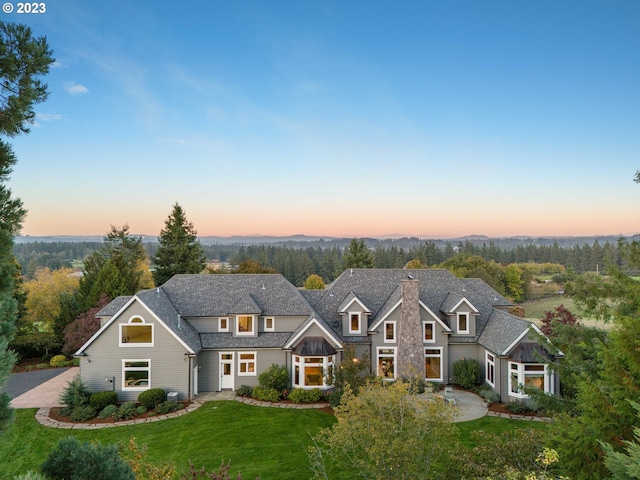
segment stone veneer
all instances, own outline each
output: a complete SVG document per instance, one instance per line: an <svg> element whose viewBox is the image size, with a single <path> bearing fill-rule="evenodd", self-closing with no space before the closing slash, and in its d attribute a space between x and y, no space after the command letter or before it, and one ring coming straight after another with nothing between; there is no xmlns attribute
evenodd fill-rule
<svg viewBox="0 0 640 480"><path fill-rule="evenodd" d="M397 377L410 376L410 377L417 376L424 377L425 366L424 361L424 352L422 322L421 323L419 300L419 281L410 278L401 281L401 288L402 301L401 310L401 318L396 327L397 331L397 342L398 346L397 357Z"/></svg>

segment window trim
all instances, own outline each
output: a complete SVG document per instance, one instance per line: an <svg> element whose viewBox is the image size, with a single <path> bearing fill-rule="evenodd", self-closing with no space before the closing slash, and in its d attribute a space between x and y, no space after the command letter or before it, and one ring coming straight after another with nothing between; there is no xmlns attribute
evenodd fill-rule
<svg viewBox="0 0 640 480"><path fill-rule="evenodd" d="M495 355L489 352L490 351L485 351L486 355L485 356L485 379L486 383L495 388Z"/></svg>
<svg viewBox="0 0 640 480"><path fill-rule="evenodd" d="M427 382L443 382L444 378L444 368L443 351L443 347L430 347L432 346L424 348L425 367L425 371L424 375ZM426 371L426 358L440 358L440 370L438 378L427 378ZM428 353L426 352L430 350L438 350L438 354Z"/></svg>
<svg viewBox="0 0 640 480"><path fill-rule="evenodd" d="M460 334L469 334L470 332L470 319L471 315L470 312L457 312L457 333ZM460 326L460 321L463 316L466 320L466 329L461 329Z"/></svg>
<svg viewBox="0 0 640 480"><path fill-rule="evenodd" d="M292 360L292 386L296 388L307 389L316 389L314 388L326 389L331 388L333 384L333 369L335 365L336 358L335 355L323 356L307 356L293 355ZM315 367L320 366L322 373L322 386L309 386L304 384L304 380L306 376L305 372L306 366L310 366ZM305 358L322 358L322 363L306 363ZM296 381L296 367L298 370L298 380L302 379L302 382Z"/></svg>
<svg viewBox="0 0 640 480"><path fill-rule="evenodd" d="M423 343L434 343L436 342L435 335L435 324L436 322L432 320L426 320L428 321L423 321ZM432 337L430 340L426 338L426 334L427 330L426 328L427 324L430 324L432 328L431 330L432 332Z"/></svg>
<svg viewBox="0 0 640 480"><path fill-rule="evenodd" d="M548 364L538 363L524 363L509 361L508 366L508 394L513 397L525 399L528 398L528 395L520 391L520 387L525 385L527 373L526 367L529 366L544 367L543 372L543 378L544 386L543 391L548 394L554 394L554 376ZM516 373L518 382L517 387L517 392L513 392L513 382L512 373Z"/></svg>
<svg viewBox="0 0 640 480"><path fill-rule="evenodd" d="M256 327L256 320L255 315L248 315L244 314L246 315L236 315L235 330L235 335L238 336L253 336L255 335ZM239 329L239 321L241 317L244 317L251 318L251 331L244 332L240 332Z"/></svg>
<svg viewBox="0 0 640 480"><path fill-rule="evenodd" d="M384 380L391 381L397 379L397 347L383 346L385 347L376 347L376 364L375 362L376 370L376 375L384 379ZM389 377L385 376L379 374L379 367L381 356L384 358L393 357L393 377ZM381 355L381 350L392 350L394 354L385 353Z"/></svg>
<svg viewBox="0 0 640 480"><path fill-rule="evenodd" d="M384 343L396 343L397 339L396 321L384 321L383 324L383 339ZM392 328L392 332L393 334L391 339L387 339L387 326L391 326Z"/></svg>
<svg viewBox="0 0 640 480"><path fill-rule="evenodd" d="M220 317L218 320L218 332L229 332L229 323L230 319L227 317ZM222 324L224 320L226 324L226 326L222 328Z"/></svg>
<svg viewBox="0 0 640 480"><path fill-rule="evenodd" d="M238 351L238 376L257 376L257 351ZM253 355L253 359L243 359L242 356L245 355ZM246 365L246 371L244 372L241 371L242 365ZM253 363L253 371L249 371L249 365Z"/></svg>
<svg viewBox="0 0 640 480"><path fill-rule="evenodd" d="M349 334L361 334L362 332L362 313L360 312L348 312L349 328ZM354 319L354 317L357 317L358 323L358 329L356 330L352 329L352 323Z"/></svg>
<svg viewBox="0 0 640 480"><path fill-rule="evenodd" d="M151 388L151 359L121 359L121 385L122 391L142 391L147 390ZM126 385L126 378L125 373L132 370L139 371L147 371L147 386L143 387L136 387L138 386L131 387ZM146 362L148 367L139 367L131 368L133 367L126 368L125 365L129 362Z"/></svg>
<svg viewBox="0 0 640 480"><path fill-rule="evenodd" d="M118 345L120 347L153 347L155 340L155 332L154 323L147 323L144 318L138 315L133 315L126 323L122 323L118 324L119 328ZM123 342L123 327L131 327L144 326L151 328L151 342L147 343L143 343Z"/></svg>
<svg viewBox="0 0 640 480"><path fill-rule="evenodd" d="M267 332L274 332L275 330L275 317L270 316L268 317L264 317L264 331ZM270 319L271 321L271 327L268 327L267 324Z"/></svg>

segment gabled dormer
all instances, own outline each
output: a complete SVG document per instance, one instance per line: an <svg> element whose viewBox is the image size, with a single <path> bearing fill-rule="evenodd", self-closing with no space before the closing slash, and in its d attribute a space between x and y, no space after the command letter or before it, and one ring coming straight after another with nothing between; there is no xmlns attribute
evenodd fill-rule
<svg viewBox="0 0 640 480"><path fill-rule="evenodd" d="M446 316L451 330L454 335L469 336L476 336L476 319L479 314L479 312L467 298L461 295L453 293L449 293L442 305L441 310Z"/></svg>
<svg viewBox="0 0 640 480"><path fill-rule="evenodd" d="M233 336L243 337L250 336L257 336L258 332L258 317L262 314L262 310L251 294L245 294L228 313L233 323L233 329L232 327Z"/></svg>
<svg viewBox="0 0 640 480"><path fill-rule="evenodd" d="M367 334L368 320L371 312L361 300L351 291L345 298L338 308L338 313L341 317L343 329L342 333L346 336L363 336Z"/></svg>

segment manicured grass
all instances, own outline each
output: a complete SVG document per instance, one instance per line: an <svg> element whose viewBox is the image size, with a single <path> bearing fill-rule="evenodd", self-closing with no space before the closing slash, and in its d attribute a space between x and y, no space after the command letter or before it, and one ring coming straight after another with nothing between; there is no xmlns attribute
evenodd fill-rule
<svg viewBox="0 0 640 480"><path fill-rule="evenodd" d="M0 434L0 478L7 479L30 470L37 470L48 454L62 438L73 435L80 440L97 440L104 444L126 442L133 436L139 445L147 445L147 460L154 462L169 461L180 471L187 471L189 459L198 467L205 466L209 472L223 462L231 460L233 478L240 472L244 480L254 480L259 474L263 480L309 478L310 474L305 449L319 429L331 425L336 421L333 416L313 409L305 410L263 408L232 402L208 402L196 411L176 418L152 423L95 430L69 430L44 427L34 420L35 409L16 410L16 420L8 430ZM479 420L457 424L461 443L468 448L476 446L470 432L480 430L491 432L511 431L515 428L547 428L548 424L486 417ZM336 475L334 471L331 478L347 480L354 477L347 472Z"/></svg>
<svg viewBox="0 0 640 480"><path fill-rule="evenodd" d="M533 301L524 302L520 305L525 308L526 318L534 322L538 325L541 324L540 319L544 316L547 311L552 311L558 306L562 304L568 309L579 317L581 322L590 327L597 327L607 329L612 328L612 323L607 323L591 318L583 316L571 298L564 296L552 296Z"/></svg>

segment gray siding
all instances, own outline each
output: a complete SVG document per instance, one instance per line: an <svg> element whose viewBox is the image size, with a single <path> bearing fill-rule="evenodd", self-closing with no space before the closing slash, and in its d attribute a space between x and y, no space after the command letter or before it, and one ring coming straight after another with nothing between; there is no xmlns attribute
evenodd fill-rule
<svg viewBox="0 0 640 480"><path fill-rule="evenodd" d="M199 332L202 333L213 333L218 332L219 321L218 318L210 317L199 317L195 318L193 317L186 320Z"/></svg>
<svg viewBox="0 0 640 480"><path fill-rule="evenodd" d="M306 320L306 317L302 317L277 316L275 319L275 332L291 332L295 331L298 326ZM264 317L261 318L261 331L265 330L264 329Z"/></svg>
<svg viewBox="0 0 640 480"><path fill-rule="evenodd" d="M233 353L233 364L232 369L234 377L234 389L238 389L241 385L258 386L258 376L273 364L286 366L290 369L290 362L287 364L287 353L280 349L252 349L236 350L231 349L229 350L210 350L202 351L199 356L199 362L202 367L199 376L199 393L216 391L220 391L220 353ZM239 354L243 352L256 352L256 370L255 375L239 375Z"/></svg>
<svg viewBox="0 0 640 480"><path fill-rule="evenodd" d="M81 377L91 391L116 390L120 401L136 400L140 391L134 390L123 391L123 360L150 360L150 388L162 388L168 391L178 391L180 400L188 399L189 394L190 360L185 354L188 350L144 308L137 302L133 302L86 350L87 357L81 358ZM133 315L142 317L146 323L154 324L154 347L119 347L119 324L126 323ZM113 383L105 382L106 378L113 379Z"/></svg>

